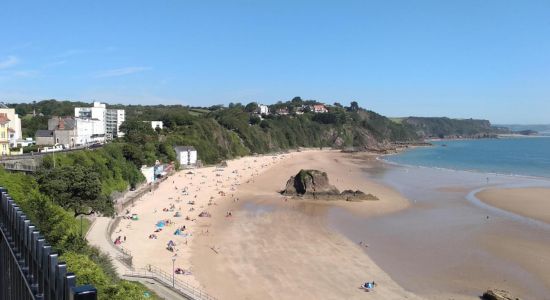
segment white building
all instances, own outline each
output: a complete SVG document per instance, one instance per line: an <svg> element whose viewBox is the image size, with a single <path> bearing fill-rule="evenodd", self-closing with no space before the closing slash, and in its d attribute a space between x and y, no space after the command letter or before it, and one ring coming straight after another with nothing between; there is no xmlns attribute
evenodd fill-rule
<svg viewBox="0 0 550 300"><path fill-rule="evenodd" d="M9 143L10 147L17 147L17 142L22 139L21 121L19 117L15 112L15 108L8 108L4 103L0 103L0 114L5 114L9 120L8 127L11 129L9 133Z"/></svg>
<svg viewBox="0 0 550 300"><path fill-rule="evenodd" d="M196 165L197 161L197 150L192 146L176 146L175 149L177 156L177 161L179 162L180 166L192 166Z"/></svg>
<svg viewBox="0 0 550 300"><path fill-rule="evenodd" d="M76 124L75 131L75 145L84 145L96 143L105 143L105 122L95 119L75 118Z"/></svg>
<svg viewBox="0 0 550 300"><path fill-rule="evenodd" d="M106 121L106 105L99 102L94 102L92 107L75 107L76 132L75 145L84 145L94 143L101 143L105 142L106 132L105 119Z"/></svg>
<svg viewBox="0 0 550 300"><path fill-rule="evenodd" d="M163 129L163 122L161 121L150 121L152 129L155 130L156 130L157 127L161 129Z"/></svg>
<svg viewBox="0 0 550 300"><path fill-rule="evenodd" d="M98 102L94 102L92 107L75 107L75 119L77 120L76 129L77 140L76 144L81 145L92 143L102 143L106 140L123 136L123 132L120 131L120 126L125 120L125 111L120 109L107 109L106 104Z"/></svg>
<svg viewBox="0 0 550 300"><path fill-rule="evenodd" d="M106 138L111 139L121 137L125 134L120 131L120 126L125 120L125 111L120 109L107 109L106 112L105 127L106 125Z"/></svg>
<svg viewBox="0 0 550 300"><path fill-rule="evenodd" d="M258 107L259 113L262 115L268 115L269 113L269 107L267 105L259 104Z"/></svg>
<svg viewBox="0 0 550 300"><path fill-rule="evenodd" d="M34 143L36 142L32 139L34 138L25 138L25 139L17 141L17 146L20 147L25 147L36 144Z"/></svg>
<svg viewBox="0 0 550 300"><path fill-rule="evenodd" d="M93 106L91 107L75 107L75 117L85 119L95 119L103 121L105 121L106 115L106 105L102 103L98 102L93 102Z"/></svg>
<svg viewBox="0 0 550 300"><path fill-rule="evenodd" d="M145 165L143 165L140 170L146 180L146 183L150 183L155 181L154 167L148 167Z"/></svg>

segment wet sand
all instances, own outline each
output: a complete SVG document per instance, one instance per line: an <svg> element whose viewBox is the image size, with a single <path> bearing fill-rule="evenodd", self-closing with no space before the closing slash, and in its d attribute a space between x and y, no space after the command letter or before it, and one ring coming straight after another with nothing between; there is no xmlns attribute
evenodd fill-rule
<svg viewBox="0 0 550 300"><path fill-rule="evenodd" d="M335 152L300 153L254 178L253 182L240 186L238 196L242 200L238 203L226 203L217 207L213 214L219 215L231 209L234 216L227 218L213 218L208 226L210 234L197 237L193 246L191 261L196 277L210 294L225 299L361 299L368 297L375 299L418 299L415 295L403 289L368 257L368 249L357 240L350 240L327 227L327 214L332 207L338 207L360 218L377 216L398 211L408 207L408 201L391 189L360 176L369 165L364 160L374 161L374 156L354 155ZM349 188L358 189L375 194L381 200L360 202L287 200L276 192L282 189L290 176L295 174L302 168L307 169L311 168L326 171L331 182L341 190ZM377 282L378 286L369 294L358 288L366 280Z"/></svg>
<svg viewBox="0 0 550 300"><path fill-rule="evenodd" d="M550 189L546 188L536 188L515 188L487 189L483 190L476 194L477 198L486 203L495 207L509 211L522 216L535 219L550 224Z"/></svg>
<svg viewBox="0 0 550 300"><path fill-rule="evenodd" d="M469 197L471 192L482 188L518 186L550 186L550 181L479 173L388 165L383 164L376 174L366 173L366 177L390 185L411 200L411 207L395 213L372 218L359 218L339 209L331 209L328 217L333 228L353 240L364 239L369 242L368 255L401 286L420 296L430 299L477 299L487 288L500 288L508 290L523 299L547 299L550 294L550 247L549 227L540 225L524 217L514 218L508 214ZM491 184L487 184L487 175Z"/></svg>

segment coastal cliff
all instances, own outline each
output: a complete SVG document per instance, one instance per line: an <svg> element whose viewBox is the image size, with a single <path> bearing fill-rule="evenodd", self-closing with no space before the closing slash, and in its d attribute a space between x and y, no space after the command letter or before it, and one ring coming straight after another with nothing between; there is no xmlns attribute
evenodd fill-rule
<svg viewBox="0 0 550 300"><path fill-rule="evenodd" d="M412 128L419 137L424 138L442 138L446 139L469 138L496 138L498 134L508 133L510 131L507 128L497 127L491 125L490 121L486 120L468 119L454 119L443 117L408 117L403 119L402 118L402 123Z"/></svg>

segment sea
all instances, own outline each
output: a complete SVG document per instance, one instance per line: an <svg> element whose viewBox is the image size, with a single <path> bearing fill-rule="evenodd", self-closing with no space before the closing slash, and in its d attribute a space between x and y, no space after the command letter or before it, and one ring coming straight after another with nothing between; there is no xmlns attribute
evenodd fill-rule
<svg viewBox="0 0 550 300"><path fill-rule="evenodd" d="M462 140L434 141L432 147L420 147L394 155L383 157L388 162L408 166L413 166L468 171L497 174L550 178L550 137L521 137L519 138L510 138Z"/></svg>

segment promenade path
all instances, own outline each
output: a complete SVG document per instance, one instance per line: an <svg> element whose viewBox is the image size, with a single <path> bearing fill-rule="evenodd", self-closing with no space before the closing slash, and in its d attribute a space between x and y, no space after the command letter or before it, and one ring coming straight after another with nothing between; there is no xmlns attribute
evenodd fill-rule
<svg viewBox="0 0 550 300"><path fill-rule="evenodd" d="M120 278L127 280L140 282L153 291L162 299L186 299L185 297L153 279L148 278L130 277L124 276L135 271L117 259L121 254L120 250L116 247L110 237L109 231L109 226L113 219L109 217L96 217L86 234L86 238L91 245L96 247L109 256L117 273ZM141 196L143 192L151 188L149 185L144 185L134 191L129 191L125 193L123 197L119 198L116 205L117 210L123 210L124 203L132 201Z"/></svg>
<svg viewBox="0 0 550 300"><path fill-rule="evenodd" d="M153 291L162 299L187 299L179 294L152 279L133 277L128 277L124 275L132 272L132 270L116 258L120 254L113 242L108 239L107 232L111 218L107 217L97 217L88 232L86 238L90 244L100 249L103 253L107 254L111 257L112 263L116 270L118 275L123 279L140 282Z"/></svg>

